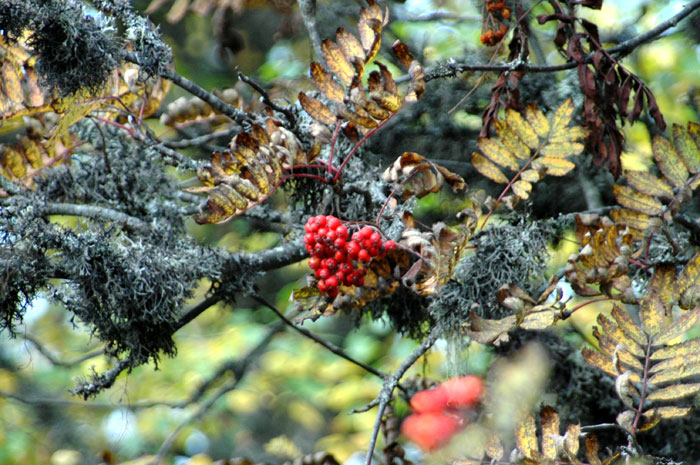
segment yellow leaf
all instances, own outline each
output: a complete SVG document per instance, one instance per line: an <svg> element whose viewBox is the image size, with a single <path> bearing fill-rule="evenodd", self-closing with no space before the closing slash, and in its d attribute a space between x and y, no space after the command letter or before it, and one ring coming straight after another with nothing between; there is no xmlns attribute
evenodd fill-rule
<svg viewBox="0 0 700 465"><path fill-rule="evenodd" d="M647 229L649 222L649 216L645 214L627 209L615 209L610 212L610 217L615 223L642 231Z"/></svg>
<svg viewBox="0 0 700 465"><path fill-rule="evenodd" d="M492 432L488 434L485 445L485 451L488 457L497 461L501 460L504 454L504 449L497 434ZM476 463L481 463L481 460Z"/></svg>
<svg viewBox="0 0 700 465"><path fill-rule="evenodd" d="M537 135L541 138L545 138L549 135L550 126L549 122L542 112L537 107L534 103L529 103L526 108L526 118Z"/></svg>
<svg viewBox="0 0 700 465"><path fill-rule="evenodd" d="M672 130L673 137L677 152L683 161L689 172L695 174L700 172L700 150L692 136L685 128L674 123Z"/></svg>
<svg viewBox="0 0 700 465"><path fill-rule="evenodd" d="M628 337L629 339L624 338L611 328L610 332L607 328L604 328L607 334L615 340L622 342L634 354L639 357L644 357L644 352L641 347L647 345L647 337L639 326L633 320L628 313L614 303L611 314L617 324L617 328L619 328L623 335Z"/></svg>
<svg viewBox="0 0 700 465"><path fill-rule="evenodd" d="M686 359L684 363L666 370L660 371L655 374L649 379L649 383L655 384L659 384L673 381L674 382L700 374L700 361L696 360Z"/></svg>
<svg viewBox="0 0 700 465"><path fill-rule="evenodd" d="M574 457L576 456L579 450L580 445L579 441L581 434L581 428L580 424L573 424L567 426L565 438L565 446L567 451Z"/></svg>
<svg viewBox="0 0 700 465"><path fill-rule="evenodd" d="M555 138L564 133L582 129L578 127L566 129L572 118L574 110L573 100L569 98L557 109L552 117L551 124L551 129L552 137ZM585 130L583 135L575 134L578 137L585 137Z"/></svg>
<svg viewBox="0 0 700 465"><path fill-rule="evenodd" d="M373 128L378 125L377 121L368 116L364 110L356 107L356 111L349 110L347 107L344 106L339 108L339 113L342 117L358 126L365 128Z"/></svg>
<svg viewBox="0 0 700 465"><path fill-rule="evenodd" d="M319 122L328 125L332 125L336 123L337 119L336 115L324 104L315 98L307 96L304 92L299 92L299 100L302 107L310 116Z"/></svg>
<svg viewBox="0 0 700 465"><path fill-rule="evenodd" d="M3 113L11 109L19 109L25 106L24 103L24 93L21 86L21 78L14 64L9 61L3 61L1 70L2 82L2 108Z"/></svg>
<svg viewBox="0 0 700 465"><path fill-rule="evenodd" d="M599 369L612 377L616 377L620 375L610 359L603 354L592 349L584 348L582 352L585 361L591 365ZM641 380L638 374L633 372L630 376L630 381L638 384Z"/></svg>
<svg viewBox="0 0 700 465"><path fill-rule="evenodd" d="M520 139L524 143L530 148L533 149L537 148L539 144L539 139L536 133L527 121L516 111L512 109L506 109L506 121L508 125Z"/></svg>
<svg viewBox="0 0 700 465"><path fill-rule="evenodd" d="M666 138L656 135L653 140L652 145L655 160L661 171L674 187L681 187L689 177L688 171L678 155L672 144Z"/></svg>
<svg viewBox="0 0 700 465"><path fill-rule="evenodd" d="M656 407L652 409L646 411L642 414L649 417L657 416L662 419L680 418L686 415L692 411L692 408L688 407L683 408L679 407L672 407Z"/></svg>
<svg viewBox="0 0 700 465"><path fill-rule="evenodd" d="M675 357L685 357L691 354L700 353L700 339L696 338L671 346L662 348L651 354L650 359L653 360L663 360Z"/></svg>
<svg viewBox="0 0 700 465"><path fill-rule="evenodd" d="M574 169L576 165L572 162L565 159L549 157L539 157L533 161L532 166L536 169L542 169L546 170L546 173L553 176L564 176Z"/></svg>
<svg viewBox="0 0 700 465"><path fill-rule="evenodd" d="M553 130L550 134L549 141L550 143L573 142L577 141L584 138L588 135L588 131L582 127L578 126L572 126L574 127L569 127L564 131L554 132Z"/></svg>
<svg viewBox="0 0 700 465"><path fill-rule="evenodd" d="M378 47L377 43L381 36L381 31L384 20L382 8L373 1L369 2L369 8L362 8L360 12L360 18L358 24L358 29L362 45L367 54L366 62L370 61L374 56Z"/></svg>
<svg viewBox="0 0 700 465"><path fill-rule="evenodd" d="M171 23L176 23L180 21L185 15L187 11L189 4L189 0L176 0L168 12L166 16L166 20Z"/></svg>
<svg viewBox="0 0 700 465"><path fill-rule="evenodd" d="M518 138L513 130L507 125L505 121L499 120L498 119L494 121L494 127L499 139L503 145L509 149L511 153L521 160L526 160L530 158L531 152L529 148Z"/></svg>
<svg viewBox="0 0 700 465"><path fill-rule="evenodd" d="M700 352L694 352L688 353L686 352L664 360L660 362L653 365L649 370L650 373L656 373L664 371L676 369L683 366L690 360L697 360L698 356L700 356ZM661 350L670 349L678 346L671 346ZM653 361L653 356L651 358Z"/></svg>
<svg viewBox="0 0 700 465"><path fill-rule="evenodd" d="M625 186L613 185L613 193L615 196L618 203L624 207L652 216L660 215L663 211L663 206L660 201L653 197L642 193Z"/></svg>
<svg viewBox="0 0 700 465"><path fill-rule="evenodd" d="M522 199L527 199L529 196L532 189L532 184L523 180L519 180L512 185L513 192Z"/></svg>
<svg viewBox="0 0 700 465"><path fill-rule="evenodd" d="M324 60L330 71L346 85L350 85L355 74L355 70L353 66L346 58L341 48L339 47L329 39L325 39L322 43L322 49Z"/></svg>
<svg viewBox="0 0 700 465"><path fill-rule="evenodd" d="M475 152L472 156L472 163L475 169L481 173L481 174L497 183L508 184L508 179L501 171L497 166L484 157L479 154Z"/></svg>
<svg viewBox="0 0 700 465"><path fill-rule="evenodd" d="M664 344L678 337L683 335L693 327L700 321L700 307L686 312L656 335L653 339L653 344L656 345Z"/></svg>
<svg viewBox="0 0 700 465"><path fill-rule="evenodd" d="M523 181L526 181L530 183L535 183L539 181L540 179L540 173L536 170L532 169L528 169L528 170L523 171L520 176Z"/></svg>
<svg viewBox="0 0 700 465"><path fill-rule="evenodd" d="M526 414L521 417L518 422L516 427L515 434L516 444L518 449L526 458L536 460L539 458L539 451L537 443L537 439L535 421L534 417Z"/></svg>
<svg viewBox="0 0 700 465"><path fill-rule="evenodd" d="M640 308L640 318L645 332L650 336L654 336L659 333L666 323L666 314L664 306L659 297L655 294L650 294L642 300Z"/></svg>
<svg viewBox="0 0 700 465"><path fill-rule="evenodd" d="M397 111L403 105L403 100L400 95L384 91L373 93L369 96L374 100L383 108L393 113Z"/></svg>
<svg viewBox="0 0 700 465"><path fill-rule="evenodd" d="M638 171L627 171L625 174L628 183L637 190L642 193L652 196L670 200L673 198L673 189L664 179L658 178L647 171Z"/></svg>
<svg viewBox="0 0 700 465"><path fill-rule="evenodd" d="M485 138L479 138L477 141L477 145L481 152L492 161L497 164L515 171L519 170L519 165L517 160L506 148L499 144L497 140Z"/></svg>
<svg viewBox="0 0 700 465"><path fill-rule="evenodd" d="M342 104L345 96L345 93L342 86L336 82L328 72L317 62L312 62L310 66L310 74L317 88L329 99Z"/></svg>
<svg viewBox="0 0 700 465"><path fill-rule="evenodd" d="M540 153L545 156L560 158L565 158L565 157L578 155L582 152L584 148L583 144L575 142L556 142L554 143L550 142L541 149Z"/></svg>

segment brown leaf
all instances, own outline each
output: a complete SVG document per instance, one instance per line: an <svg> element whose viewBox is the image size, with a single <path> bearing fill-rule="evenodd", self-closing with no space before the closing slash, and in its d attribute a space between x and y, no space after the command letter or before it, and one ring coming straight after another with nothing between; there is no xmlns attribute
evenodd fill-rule
<svg viewBox="0 0 700 465"><path fill-rule="evenodd" d="M310 66L310 74L316 86L327 98L340 104L342 104L345 96L345 93L342 86L336 82L328 72L317 62L312 62Z"/></svg>
<svg viewBox="0 0 700 465"><path fill-rule="evenodd" d="M299 100L302 107L310 116L320 123L328 125L332 125L336 123L337 119L336 115L324 104L315 98L308 96L303 92L299 92Z"/></svg>
<svg viewBox="0 0 700 465"><path fill-rule="evenodd" d="M329 39L325 39L322 43L322 48L324 60L330 71L342 82L346 85L350 85L355 75L355 70L352 64L348 61L341 48L339 47Z"/></svg>

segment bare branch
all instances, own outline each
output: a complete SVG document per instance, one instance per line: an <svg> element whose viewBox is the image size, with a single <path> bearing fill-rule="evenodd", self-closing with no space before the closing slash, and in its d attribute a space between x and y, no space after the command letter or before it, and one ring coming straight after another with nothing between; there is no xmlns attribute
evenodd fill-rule
<svg viewBox="0 0 700 465"><path fill-rule="evenodd" d="M251 78L247 76L240 71L237 71L238 78L253 88L257 92L260 94L265 104L274 110L279 112L285 115L290 122L294 122L296 118L294 112L287 107L280 106L273 102L265 89Z"/></svg>
<svg viewBox="0 0 700 465"><path fill-rule="evenodd" d="M377 397L371 404L376 405L377 399L379 407L372 432L365 462L365 465L371 465L374 450L381 425L381 421L385 410L392 398L394 390L405 373L423 354L428 351L440 336L441 331L436 325L423 341L420 346L413 351L401 364L391 376L385 378L382 389Z"/></svg>
<svg viewBox="0 0 700 465"><path fill-rule="evenodd" d="M155 465L160 464L165 456L168 452L177 436L186 426L202 417L215 403L219 399L227 393L235 389L242 380L248 369L257 358L262 354L264 350L274 337L284 326L280 324L272 327L260 343L259 343L235 364L233 371L234 377L236 378L222 386L210 397L199 405L197 409L175 428L164 442L159 450L154 462ZM199 387L203 393L206 389L204 385Z"/></svg>
<svg viewBox="0 0 700 465"><path fill-rule="evenodd" d="M558 65L530 65L526 63L483 64L472 64L460 63L453 58L436 64L431 71L426 72L426 81L447 77L453 77L462 72L471 71L489 71L493 72L522 71L532 73L545 73L573 69L580 64L574 60ZM626 55L639 46L657 39L667 30L675 26L700 6L700 0L694 0L689 3L678 13L647 32L604 51L609 54ZM591 63L594 55L593 52L584 58L583 63Z"/></svg>
<svg viewBox="0 0 700 465"><path fill-rule="evenodd" d="M298 332L304 336L321 345L333 353L362 368L368 372L380 378L385 378L386 374L364 363L353 358L340 348L331 343L320 338L308 330L294 324L288 319L271 303L264 298L258 295L251 296L257 301L272 310L282 321L286 325Z"/></svg>
<svg viewBox="0 0 700 465"><path fill-rule="evenodd" d="M105 353L104 349L97 350L84 355L83 356L73 360L62 360L57 357L34 336L27 334L21 334L22 337L34 345L38 352L41 354L55 366L69 367L77 365L85 361Z"/></svg>
<svg viewBox="0 0 700 465"><path fill-rule="evenodd" d="M103 207L88 205L61 203L47 203L43 206L45 214L50 215L64 215L85 217L91 219L111 222L115 222L133 231L140 232L144 232L150 229L148 224L134 217L118 211Z"/></svg>

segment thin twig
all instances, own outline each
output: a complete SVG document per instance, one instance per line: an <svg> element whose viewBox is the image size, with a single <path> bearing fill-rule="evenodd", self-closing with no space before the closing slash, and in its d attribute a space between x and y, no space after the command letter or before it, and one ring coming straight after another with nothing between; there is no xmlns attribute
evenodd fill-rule
<svg viewBox="0 0 700 465"><path fill-rule="evenodd" d="M258 295L252 295L253 299L264 305L274 312L279 317L282 322L299 333L324 347L333 353L362 368L372 374L383 379L388 375L360 361L353 358L340 348L331 343L320 338L305 328L296 325L284 316L285 315L271 303L264 298Z"/></svg>
<svg viewBox="0 0 700 465"><path fill-rule="evenodd" d="M199 136L181 140L173 141L167 141L163 142L163 145L172 149L185 148L202 145L216 139L224 137L231 138L240 131L240 127L234 127L228 129Z"/></svg>
<svg viewBox="0 0 700 465"><path fill-rule="evenodd" d="M280 106L272 101L267 91L262 86L240 71L237 71L238 78L250 86L261 95L263 102L269 107L285 115L290 123L294 122L296 118L294 112L288 107Z"/></svg>
<svg viewBox="0 0 700 465"><path fill-rule="evenodd" d="M104 349L97 350L84 355L74 360L62 360L57 357L36 338L34 336L27 334L21 334L22 337L34 345L38 352L44 356L52 364L56 366L67 367L71 367L79 364L85 361L105 353Z"/></svg>
<svg viewBox="0 0 700 465"><path fill-rule="evenodd" d="M459 63L453 58L439 63L431 70L426 73L426 82L439 78L453 77L458 73L469 71L489 71L494 72L515 71L523 71L531 73L539 73L554 72L576 68L580 63L574 60L558 65L530 65L526 63L520 63L514 67L512 63L494 65L484 64L473 64ZM684 7L680 12L646 32L603 51L607 54L613 54L626 55L639 46L657 39L667 30L675 26L700 6L700 0L693 0ZM583 63L591 63L595 53L590 53L583 59Z"/></svg>
<svg viewBox="0 0 700 465"><path fill-rule="evenodd" d="M204 89L197 84L169 69L164 69L159 76L169 80L180 87L188 91L188 92L204 101L223 114L229 117L236 122L241 123L250 119L248 115L244 112L230 104L224 101L212 93ZM136 53L129 51L125 51L123 56L125 60L133 63L139 65L140 61Z"/></svg>
<svg viewBox="0 0 700 465"><path fill-rule="evenodd" d="M372 432L365 462L365 465L371 465L374 450L381 425L381 421L385 410L392 398L393 392L400 380L409 368L434 344L441 334L441 330L436 326L431 331L418 348L417 348L405 359L394 373L385 379L383 386L381 391L373 403L379 400L379 406Z"/></svg>
<svg viewBox="0 0 700 465"><path fill-rule="evenodd" d="M154 462L155 465L160 464L165 456L169 451L178 435L187 425L200 418L214 405L217 400L227 393L235 389L241 381L249 368L255 360L261 356L264 350L276 334L281 331L284 326L281 324L273 326L268 332L261 342L260 342L243 357L239 360L237 366L232 370L235 377L233 380L220 387L213 395L199 405L197 409L175 428L166 439L159 450Z"/></svg>

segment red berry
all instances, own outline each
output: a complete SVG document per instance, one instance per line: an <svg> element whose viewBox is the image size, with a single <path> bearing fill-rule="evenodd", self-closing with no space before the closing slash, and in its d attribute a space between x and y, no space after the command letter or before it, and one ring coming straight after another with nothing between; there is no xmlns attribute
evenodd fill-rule
<svg viewBox="0 0 700 465"><path fill-rule="evenodd" d="M344 239L347 239L348 232L346 227L342 225L339 225L335 230L338 236Z"/></svg>
<svg viewBox="0 0 700 465"><path fill-rule="evenodd" d="M448 392L441 386L435 387L437 388L417 392L410 400L410 405L413 411L417 413L435 412L439 412L446 408L448 403Z"/></svg>
<svg viewBox="0 0 700 465"><path fill-rule="evenodd" d="M305 244L314 244L316 240L316 235L312 233L307 233L304 235L304 239L303 239Z"/></svg>
<svg viewBox="0 0 700 465"><path fill-rule="evenodd" d="M333 216L329 216L328 218L327 216L327 222L326 224L329 229L333 229L334 231L339 225L340 227L341 223L339 219Z"/></svg>
<svg viewBox="0 0 700 465"><path fill-rule="evenodd" d="M397 246L397 244L392 240L387 240L384 244L384 248L387 252L391 251L396 250Z"/></svg>
<svg viewBox="0 0 700 465"><path fill-rule="evenodd" d="M313 254L314 248L314 247L309 244L306 244L305 247L307 251L309 254Z"/></svg>
<svg viewBox="0 0 700 465"><path fill-rule="evenodd" d="M362 239L369 239L373 233L374 232L372 228L368 226L364 226L359 232Z"/></svg>
<svg viewBox="0 0 700 465"><path fill-rule="evenodd" d="M319 216L315 217L315 221L316 223L319 227L320 228L326 225L327 221L326 217L322 215L317 215Z"/></svg>
<svg viewBox="0 0 700 465"><path fill-rule="evenodd" d="M372 247L373 245L372 241L369 239L365 239L361 241L361 244L363 248L368 249Z"/></svg>
<svg viewBox="0 0 700 465"><path fill-rule="evenodd" d="M352 273L350 274L346 274L343 280L343 284L347 286L351 286L354 284L356 275Z"/></svg>
<svg viewBox="0 0 700 465"><path fill-rule="evenodd" d="M381 235L377 232L373 232L369 238L370 241L375 245L379 245L381 242Z"/></svg>
<svg viewBox="0 0 700 465"><path fill-rule="evenodd" d="M369 262L371 258L369 252L365 249L361 249L358 254L358 259L363 262L367 263Z"/></svg>
<svg viewBox="0 0 700 465"><path fill-rule="evenodd" d="M333 270L337 268L338 263L337 262L334 258L327 258L327 259L323 261L325 262L324 264L329 270Z"/></svg>
<svg viewBox="0 0 700 465"><path fill-rule="evenodd" d="M328 288L325 282L325 280L319 280L317 284L317 287L321 293L326 292L326 291Z"/></svg>
<svg viewBox="0 0 700 465"><path fill-rule="evenodd" d="M313 248L313 254L317 256L321 256L323 255L325 250L325 246L324 245L320 243L316 243Z"/></svg>
<svg viewBox="0 0 700 465"><path fill-rule="evenodd" d="M353 241L359 242L361 240L361 236L359 231L357 231L352 234L351 239Z"/></svg>
<svg viewBox="0 0 700 465"><path fill-rule="evenodd" d="M343 237L339 237L337 238L336 238L333 244L337 249L341 249L341 250L345 247L346 241Z"/></svg>
<svg viewBox="0 0 700 465"><path fill-rule="evenodd" d="M318 276L317 277L321 279L325 279L329 277L331 274L330 270L326 266L322 267L317 270L318 274Z"/></svg>
<svg viewBox="0 0 700 465"><path fill-rule="evenodd" d="M344 282L346 276L344 272L339 270L338 272L337 270L334 276L337 278L339 284Z"/></svg>
<svg viewBox="0 0 700 465"><path fill-rule="evenodd" d="M321 269L320 267L316 269L314 273L315 277L320 279L321 277Z"/></svg>
<svg viewBox="0 0 700 465"><path fill-rule="evenodd" d="M329 287L327 290L327 295L332 298L335 298L338 294L339 292L337 287Z"/></svg>
<svg viewBox="0 0 700 465"><path fill-rule="evenodd" d="M336 261L340 263L345 261L347 257L346 258L346 254L339 250L335 252L334 257Z"/></svg>
<svg viewBox="0 0 700 465"><path fill-rule="evenodd" d="M347 273L345 274L352 272L353 269L352 264L345 262L341 263L340 262L338 269L344 273Z"/></svg>
<svg viewBox="0 0 700 465"><path fill-rule="evenodd" d="M433 450L445 444L461 427L461 423L459 419L453 416L438 412L428 412L409 415L402 424L401 429L402 433L412 441L427 451Z"/></svg>
<svg viewBox="0 0 700 465"><path fill-rule="evenodd" d="M337 232L336 234L335 230L328 230L324 237L330 242L334 242L337 237Z"/></svg>
<svg viewBox="0 0 700 465"><path fill-rule="evenodd" d="M361 249L360 245L356 241L352 241L347 244L346 249L347 254L350 258L354 259L358 258L358 255Z"/></svg>
<svg viewBox="0 0 700 465"><path fill-rule="evenodd" d="M368 250L370 256L373 257L377 257L379 254L379 248L375 247L373 247Z"/></svg>
<svg viewBox="0 0 700 465"><path fill-rule="evenodd" d="M332 275L325 280L325 283L328 288L334 288L338 286L338 280L336 276Z"/></svg>
<svg viewBox="0 0 700 465"><path fill-rule="evenodd" d="M472 375L449 379L440 386L446 391L448 399L447 406L461 408L472 407L478 403L484 391L484 383L479 377Z"/></svg>
<svg viewBox="0 0 700 465"><path fill-rule="evenodd" d="M320 227L317 232L318 236L323 237L325 237L328 232L328 229L325 227Z"/></svg>
<svg viewBox="0 0 700 465"><path fill-rule="evenodd" d="M308 264L311 269L315 270L320 267L321 263L321 260L317 257L314 256L309 259Z"/></svg>

